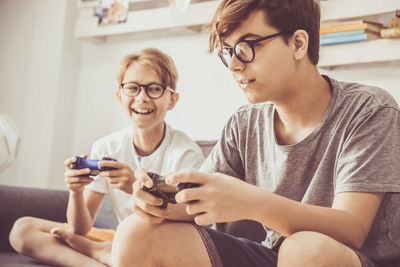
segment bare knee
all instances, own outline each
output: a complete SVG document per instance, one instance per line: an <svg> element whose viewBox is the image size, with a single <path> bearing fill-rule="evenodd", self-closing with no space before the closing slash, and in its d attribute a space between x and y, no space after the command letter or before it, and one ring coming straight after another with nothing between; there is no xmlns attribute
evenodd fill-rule
<svg viewBox="0 0 400 267"><path fill-rule="evenodd" d="M164 265L179 266L174 263L170 263L176 258L170 250L177 251L176 247L189 242L186 240L182 240L182 236L187 236L190 231L196 231L192 225L188 223L184 223L165 221L160 224L153 224L145 221L135 215L132 215L120 223L117 229L116 235L113 241L112 254L112 258L113 266L159 266ZM194 235L191 232L189 235Z"/></svg>
<svg viewBox="0 0 400 267"><path fill-rule="evenodd" d="M325 257L328 250L329 252L330 244L332 244L331 238L325 235L315 232L309 232L305 231L296 233L286 238L282 244L279 250L278 259L278 266L323 266L325 262L329 257Z"/></svg>
<svg viewBox="0 0 400 267"><path fill-rule="evenodd" d="M132 266L132 262L139 265L141 261L145 260L146 252L150 248L154 248L153 242L156 242L154 233L160 225L156 224L149 224L135 215L131 215L120 223L117 229L112 248L112 256L113 266Z"/></svg>
<svg viewBox="0 0 400 267"><path fill-rule="evenodd" d="M11 246L18 252L24 254L29 254L29 253L31 249L30 245L29 238L31 232L34 231L34 226L35 218L31 217L21 217L15 221L12 228L10 232L9 239Z"/></svg>

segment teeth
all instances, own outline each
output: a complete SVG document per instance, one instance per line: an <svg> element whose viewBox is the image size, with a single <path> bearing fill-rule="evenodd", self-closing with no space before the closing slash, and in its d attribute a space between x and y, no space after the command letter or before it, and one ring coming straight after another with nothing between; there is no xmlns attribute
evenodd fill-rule
<svg viewBox="0 0 400 267"><path fill-rule="evenodd" d="M239 80L239 83L242 84L246 84L250 82L252 80Z"/></svg>
<svg viewBox="0 0 400 267"><path fill-rule="evenodd" d="M149 109L139 109L141 108L137 109L133 108L132 109L135 113L142 114L149 114L153 112L155 110Z"/></svg>

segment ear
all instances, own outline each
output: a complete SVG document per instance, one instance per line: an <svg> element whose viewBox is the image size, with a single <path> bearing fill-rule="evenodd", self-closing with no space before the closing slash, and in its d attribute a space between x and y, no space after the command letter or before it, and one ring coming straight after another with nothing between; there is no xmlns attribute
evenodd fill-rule
<svg viewBox="0 0 400 267"><path fill-rule="evenodd" d="M115 93L117 99L119 103L123 103L122 102L121 90L118 88Z"/></svg>
<svg viewBox="0 0 400 267"><path fill-rule="evenodd" d="M168 107L168 110L172 110L175 106L177 102L179 99L179 94L177 93L171 93L171 99L170 103Z"/></svg>
<svg viewBox="0 0 400 267"><path fill-rule="evenodd" d="M296 30L293 34L291 41L292 41L293 53L294 57L296 60L300 60L307 56L308 47L308 43L309 37L307 32L303 30Z"/></svg>

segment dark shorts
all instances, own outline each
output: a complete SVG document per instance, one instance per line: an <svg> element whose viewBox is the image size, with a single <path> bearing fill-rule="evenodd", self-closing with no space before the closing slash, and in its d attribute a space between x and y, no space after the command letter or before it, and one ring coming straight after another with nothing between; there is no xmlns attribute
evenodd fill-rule
<svg viewBox="0 0 400 267"><path fill-rule="evenodd" d="M238 238L225 233L221 232L205 227L200 227L194 224L200 235L204 243L207 250L213 267L242 267L246 266L257 267L273 267L277 266L278 248L274 249L270 249L260 244L245 238ZM367 257L357 250L353 249L358 256L362 264L362 267L376 267Z"/></svg>

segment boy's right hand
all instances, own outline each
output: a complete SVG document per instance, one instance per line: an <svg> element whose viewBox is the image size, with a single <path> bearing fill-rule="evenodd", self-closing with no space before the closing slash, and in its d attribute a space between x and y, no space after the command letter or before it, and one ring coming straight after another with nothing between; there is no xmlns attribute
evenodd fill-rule
<svg viewBox="0 0 400 267"><path fill-rule="evenodd" d="M90 170L89 168L81 169L71 169L70 166L73 163L78 159L74 156L67 159L65 162L66 169L64 174L65 180L66 183L70 191L76 193L82 193L84 190L84 186L90 184L93 180L94 179L89 177ZM81 157L87 158L87 155L81 155Z"/></svg>
<svg viewBox="0 0 400 267"><path fill-rule="evenodd" d="M155 196L147 192L142 189L142 185L145 185L147 187L152 187L153 183L152 179L147 175L147 171L143 169L137 169L135 173L136 180L133 185L133 211L139 216L143 219L151 223L161 223L169 214L169 208L165 209L158 207L163 204L163 199Z"/></svg>

